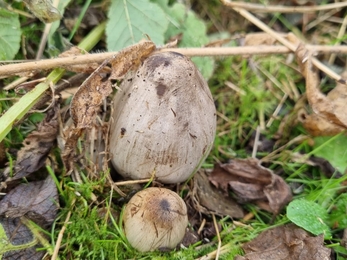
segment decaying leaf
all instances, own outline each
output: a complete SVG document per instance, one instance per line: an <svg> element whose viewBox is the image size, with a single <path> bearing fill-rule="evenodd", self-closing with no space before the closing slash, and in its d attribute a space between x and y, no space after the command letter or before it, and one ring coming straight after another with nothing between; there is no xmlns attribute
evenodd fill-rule
<svg viewBox="0 0 347 260"><path fill-rule="evenodd" d="M41 259L45 253L44 251L36 251L36 247L41 247L39 244L39 239L35 237L28 225L28 219L33 221L42 228L46 228L51 225L56 217L58 208L58 192L52 177L48 176L44 181L30 182L26 184L21 184L7 193L5 197L0 202L0 259L23 259Z"/></svg>
<svg viewBox="0 0 347 260"><path fill-rule="evenodd" d="M298 115L298 120L303 124L304 128L308 131L310 135L315 136L333 136L345 130L345 128L331 122L322 117L315 113L309 114L304 111L300 111Z"/></svg>
<svg viewBox="0 0 347 260"><path fill-rule="evenodd" d="M193 191L195 208L200 212L206 214L210 214L212 213L221 216L225 216L227 215L233 218L242 218L244 215L242 208L236 203L234 199L223 194L216 188L212 186L208 179L208 176L206 172L201 170L194 175L194 189Z"/></svg>
<svg viewBox="0 0 347 260"><path fill-rule="evenodd" d="M43 250L37 252L37 248L42 247L39 243L38 239L34 236L28 227L21 222L20 218L12 218L0 217L0 259L7 260L29 259L34 260L41 260L45 253Z"/></svg>
<svg viewBox="0 0 347 260"><path fill-rule="evenodd" d="M345 129L347 128L347 115L345 111L345 107L347 100L347 96L346 85L338 83L334 90L331 91L327 96L322 93L319 88L320 81L317 69L312 65L312 59L307 49L301 44L297 49L296 54L298 63L305 78L306 82L306 90L307 98L314 112L320 117L322 117L329 122L337 125Z"/></svg>
<svg viewBox="0 0 347 260"><path fill-rule="evenodd" d="M42 181L30 182L26 184L21 184L7 193L5 197L0 202L0 216L11 218L16 218L25 216L33 221L42 227L45 227L51 225L55 219L58 208L57 204L58 202L58 192L52 177L48 176L45 180Z"/></svg>
<svg viewBox="0 0 347 260"><path fill-rule="evenodd" d="M120 51L116 56L112 58L110 62L112 66L112 72L109 79L118 80L122 79L127 72L131 69L137 68L140 63L153 52L156 48L155 44L151 41L142 41L137 44L131 46Z"/></svg>
<svg viewBox="0 0 347 260"><path fill-rule="evenodd" d="M226 164L221 164L216 166L208 179L218 188L220 188L226 192L230 189L235 194L238 201L243 202L254 202L263 209L273 213L277 215L287 203L291 201L292 197L290 188L281 177L275 174L270 170L262 167L257 159L250 158L248 159L234 159L230 162Z"/></svg>
<svg viewBox="0 0 347 260"><path fill-rule="evenodd" d="M11 182L14 182L28 176L39 169L44 165L48 155L50 151L53 146L58 133L58 119L59 107L56 103L52 108L47 111L45 119L39 124L38 128L27 136L23 142L23 146L20 150L17 155L17 159L14 168L14 173L12 178L8 176L10 172L10 168L7 168L4 173L4 177L6 178L5 183L2 183L2 186L5 186ZM1 185L0 188L1 191Z"/></svg>
<svg viewBox="0 0 347 260"><path fill-rule="evenodd" d="M62 16L61 15L59 11L52 5L52 1L50 0L23 0L29 10L38 18L45 23L51 23L55 21L60 20Z"/></svg>
<svg viewBox="0 0 347 260"><path fill-rule="evenodd" d="M67 145L63 154L63 159L66 166L71 165L71 159L74 153L75 145L79 137L82 133L82 130L91 127L95 119L98 110L103 101L112 91L112 86L111 79L122 79L128 71L134 69L156 48L154 43L150 41L141 41L140 43L127 47L109 60L104 61L82 84L74 96L71 102L70 111L71 117L74 123L74 129L72 129L66 142ZM102 71L109 62L112 66L112 71L110 77Z"/></svg>
<svg viewBox="0 0 347 260"><path fill-rule="evenodd" d="M72 119L74 123L75 127L81 129L90 127L94 121L96 114L99 109L102 102L112 91L112 87L111 82L107 80L106 74L99 73L102 67L106 65L104 62L97 70L86 79L75 94L71 102L70 111Z"/></svg>
<svg viewBox="0 0 347 260"><path fill-rule="evenodd" d="M296 259L305 260L326 260L330 259L330 249L323 246L324 239L322 235L314 237L302 229L299 228L293 224L273 228L262 232L258 237L242 246L242 247L246 254L243 256L237 256L235 260L298 260Z"/></svg>

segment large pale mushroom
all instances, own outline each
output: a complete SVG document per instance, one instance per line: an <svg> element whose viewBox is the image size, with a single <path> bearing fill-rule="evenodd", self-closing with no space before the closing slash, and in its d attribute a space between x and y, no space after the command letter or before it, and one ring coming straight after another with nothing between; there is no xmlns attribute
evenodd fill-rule
<svg viewBox="0 0 347 260"><path fill-rule="evenodd" d="M206 81L190 59L178 53L168 52L164 53L156 53L148 57L140 66L137 71L129 73L120 86L114 100L114 109L110 134L110 144L111 160L117 172L125 177L129 177L133 179L141 179L150 178L154 172L157 180L163 183L179 183L186 180L197 171L208 154L213 144L216 128L216 112L213 99Z"/></svg>
<svg viewBox="0 0 347 260"><path fill-rule="evenodd" d="M136 249L141 252L152 251L158 249L172 249L176 247L184 237L187 225L188 225L187 208L185 203L179 195L172 191L164 188L156 188L148 188L139 192L134 195L126 206L123 218L124 228L125 234L130 244Z"/></svg>

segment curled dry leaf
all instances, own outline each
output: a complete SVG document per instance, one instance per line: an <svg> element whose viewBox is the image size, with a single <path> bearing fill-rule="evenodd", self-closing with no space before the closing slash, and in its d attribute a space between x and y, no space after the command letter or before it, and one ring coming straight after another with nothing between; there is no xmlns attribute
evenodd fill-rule
<svg viewBox="0 0 347 260"><path fill-rule="evenodd" d="M230 189L235 194L238 201L243 202L254 202L263 209L278 215L281 210L292 198L292 194L290 188L281 177L275 174L270 170L261 166L259 160L250 158L248 159L234 159L230 162L226 164L221 164L216 166L208 179L218 188L220 188L226 192Z"/></svg>
<svg viewBox="0 0 347 260"><path fill-rule="evenodd" d="M212 213L221 216L225 216L227 215L233 218L242 218L244 215L242 208L238 205L234 199L225 195L219 190L213 186L211 184L208 179L208 176L206 172L201 170L194 175L194 185L193 196L194 206L196 209L198 211L205 214L210 214Z"/></svg>
<svg viewBox="0 0 347 260"><path fill-rule="evenodd" d="M2 186L6 186L11 183L15 183L24 177L28 177L32 173L44 166L47 157L50 151L53 146L58 133L58 121L59 105L55 104L52 108L47 111L45 119L39 124L38 128L27 136L23 142L23 146L20 150L17 155L17 159L14 168L14 172L13 177L9 177L10 168L5 169L4 173L5 181L0 187L0 191Z"/></svg>
<svg viewBox="0 0 347 260"><path fill-rule="evenodd" d="M335 89L331 91L327 96L322 93L319 88L320 81L319 80L319 76L317 70L312 64L312 58L310 54L307 49L305 49L304 45L300 44L296 52L297 60L306 81L306 92L308 101L314 112L316 114L329 122L334 124L345 129L347 128L347 115L345 111L346 110L345 106L347 101L347 96L346 85L338 83Z"/></svg>
<svg viewBox="0 0 347 260"><path fill-rule="evenodd" d="M60 20L62 16L61 15L58 9L56 9L53 5L51 0L25 0L22 2L24 2L29 10L38 18L43 22L46 23L51 23L55 21Z"/></svg>
<svg viewBox="0 0 347 260"><path fill-rule="evenodd" d="M299 228L293 224L288 224L290 225L281 226L264 231L257 237L253 240L243 245L242 247L246 254L243 256L237 256L235 260L277 260L281 259L290 260L294 260L298 259L303 260L326 260L330 259L330 252L331 250L323 246L324 240L323 235L313 237L309 233L304 230Z"/></svg>

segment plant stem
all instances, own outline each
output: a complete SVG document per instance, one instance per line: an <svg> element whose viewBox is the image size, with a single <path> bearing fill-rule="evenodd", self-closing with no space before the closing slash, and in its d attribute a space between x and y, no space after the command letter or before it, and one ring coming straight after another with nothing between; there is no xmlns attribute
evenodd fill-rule
<svg viewBox="0 0 347 260"><path fill-rule="evenodd" d="M56 68L48 75L45 81L39 84L32 90L25 95L6 112L0 119L0 141L2 141L12 128L13 124L24 116L37 102L41 97L46 90L48 90L51 85L57 83L65 73L65 69L61 68ZM82 40L78 47L87 51L93 48L101 38L105 29L106 23L101 23L95 28Z"/></svg>
<svg viewBox="0 0 347 260"><path fill-rule="evenodd" d="M8 76L16 73L20 73L37 70L45 70L57 67L61 67L81 64L96 63L100 63L118 54L118 52L107 52L105 53L97 53L66 57L36 61L12 64L0 66L0 76ZM248 46L226 47L213 47L191 48L170 48L160 49L159 52L176 52L190 57L197 56L221 56L244 55L258 55L281 54L285 54L293 52L288 47L277 45L270 46L262 45L256 46ZM312 45L306 44L306 48L310 50L314 53L334 53L338 54L347 53L347 46L330 46Z"/></svg>

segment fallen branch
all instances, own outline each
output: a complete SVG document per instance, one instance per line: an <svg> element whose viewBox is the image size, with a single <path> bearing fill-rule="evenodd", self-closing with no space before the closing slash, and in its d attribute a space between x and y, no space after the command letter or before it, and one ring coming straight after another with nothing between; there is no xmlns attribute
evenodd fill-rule
<svg viewBox="0 0 347 260"><path fill-rule="evenodd" d="M94 63L101 63L105 60L110 58L118 54L118 52L108 52L106 53L98 53L67 57L58 58L35 61L12 64L4 65L0 66L0 76L11 76L19 73L28 72L39 70L48 70L53 68L70 66L74 65ZM258 55L281 54L286 54L295 51L296 47L294 46L290 47L286 46L271 46L262 45L258 46L250 46L228 47L189 48L167 48L159 50L161 52L166 52L171 51L180 53L187 56L220 56L243 55ZM347 46L332 46L310 45L306 45L306 48L310 50L314 53L334 53L338 54L343 53L347 53ZM276 40L278 35L274 32L272 34ZM280 40L285 39L282 36Z"/></svg>
<svg viewBox="0 0 347 260"><path fill-rule="evenodd" d="M310 13L319 11L323 11L342 8L347 6L347 2L334 3L322 5L310 6L292 6L272 5L256 4L250 3L231 1L224 0L223 3L225 5L232 8L243 8L243 9L255 12L268 13L278 12L281 13Z"/></svg>

